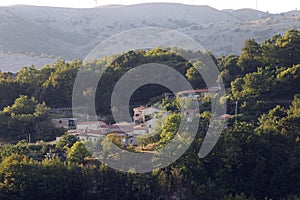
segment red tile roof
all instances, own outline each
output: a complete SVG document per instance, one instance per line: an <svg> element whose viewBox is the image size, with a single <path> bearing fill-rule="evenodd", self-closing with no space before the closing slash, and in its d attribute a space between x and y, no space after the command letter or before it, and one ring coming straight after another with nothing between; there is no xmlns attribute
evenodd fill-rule
<svg viewBox="0 0 300 200"><path fill-rule="evenodd" d="M209 92L209 90L207 89L198 89L194 90L187 90L178 92L177 94L182 94L197 93L202 93Z"/></svg>

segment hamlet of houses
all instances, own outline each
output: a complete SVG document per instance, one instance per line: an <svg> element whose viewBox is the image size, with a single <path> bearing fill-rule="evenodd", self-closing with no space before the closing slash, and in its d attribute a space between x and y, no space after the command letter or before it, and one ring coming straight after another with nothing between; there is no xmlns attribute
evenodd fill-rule
<svg viewBox="0 0 300 200"><path fill-rule="evenodd" d="M52 120L56 127L60 127L69 129L68 133L77 137L81 140L88 141L96 141L102 137L104 137L109 134L114 134L118 136L122 136L123 138L122 142L126 145L137 145L137 141L136 136L144 135L150 133L155 124L159 119L153 117L154 114L159 112L158 108L150 107L139 106L139 107L133 109L134 113L133 122L120 122L113 124L107 124L102 121L80 122L77 123L76 119L70 118L56 119ZM164 112L163 116L168 116L168 112ZM76 125L76 129L73 128L73 121ZM61 139L57 136L57 140Z"/></svg>
<svg viewBox="0 0 300 200"><path fill-rule="evenodd" d="M120 122L113 124L106 124L105 122L101 121L77 122L76 118L71 118L53 119L52 121L56 127L59 127L68 129L68 134L75 135L78 139L86 141L96 141L110 134L114 134L118 136L122 136L122 141L125 146L130 145L138 145L137 137L143 135L150 134L153 128L158 122L160 120L168 116L171 113L165 112L161 112L158 108L153 107L138 106L140 107L133 108L133 122ZM192 90L179 92L177 96L184 98L188 98L201 100L201 98L209 94L210 90L206 89L200 90ZM194 109L187 109L182 111L184 118L190 123L196 116L199 111ZM160 118L154 117L156 113L160 113ZM57 137L57 142L61 137Z"/></svg>

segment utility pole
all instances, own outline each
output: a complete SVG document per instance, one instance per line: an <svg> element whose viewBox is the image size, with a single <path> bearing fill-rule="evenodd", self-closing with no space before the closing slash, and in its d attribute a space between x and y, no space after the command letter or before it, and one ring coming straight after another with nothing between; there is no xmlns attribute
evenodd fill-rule
<svg viewBox="0 0 300 200"><path fill-rule="evenodd" d="M97 0L95 0L95 7L97 7Z"/></svg>
<svg viewBox="0 0 300 200"><path fill-rule="evenodd" d="M28 143L31 143L31 134L29 134L28 137Z"/></svg>
<svg viewBox="0 0 300 200"><path fill-rule="evenodd" d="M237 111L238 107L238 101L236 101L235 106L235 126L237 123L237 119L238 109Z"/></svg>

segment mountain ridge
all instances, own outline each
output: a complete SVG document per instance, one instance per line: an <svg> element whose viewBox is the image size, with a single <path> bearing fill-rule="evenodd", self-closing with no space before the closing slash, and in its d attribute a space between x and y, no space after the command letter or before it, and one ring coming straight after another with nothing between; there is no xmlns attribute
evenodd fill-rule
<svg viewBox="0 0 300 200"><path fill-rule="evenodd" d="M77 59L83 59L97 44L115 34L136 28L151 27L158 27L167 28L178 31L187 35L194 39L207 49L213 52L216 56L220 56L239 53L245 39L252 38L260 42L276 34L282 34L287 30L291 28L300 28L300 11L294 11L278 14L272 14L252 9L226 10L220 10L207 6L199 6L171 3L146 3L126 6L99 7L91 8L64 8L20 5L0 7L0 54L6 55L12 57L17 54L34 55L35 58L40 57L56 58L60 56L64 59L68 60ZM7 69L15 65L11 59L6 59L12 62L10 63L0 61L0 70ZM24 65L30 65L29 59Z"/></svg>

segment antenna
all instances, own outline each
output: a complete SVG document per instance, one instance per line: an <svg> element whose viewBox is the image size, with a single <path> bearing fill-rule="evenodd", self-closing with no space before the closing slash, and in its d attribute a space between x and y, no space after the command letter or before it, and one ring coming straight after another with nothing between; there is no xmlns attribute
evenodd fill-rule
<svg viewBox="0 0 300 200"><path fill-rule="evenodd" d="M237 124L237 120L238 110L238 101L236 101L235 104L236 104L235 107L235 126Z"/></svg>
<svg viewBox="0 0 300 200"><path fill-rule="evenodd" d="M256 10L258 10L258 0L256 0Z"/></svg>

